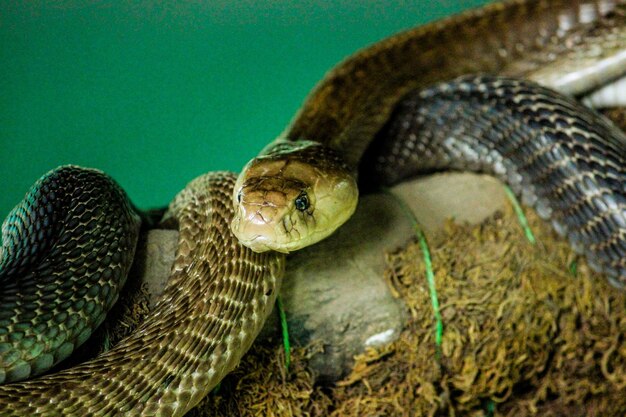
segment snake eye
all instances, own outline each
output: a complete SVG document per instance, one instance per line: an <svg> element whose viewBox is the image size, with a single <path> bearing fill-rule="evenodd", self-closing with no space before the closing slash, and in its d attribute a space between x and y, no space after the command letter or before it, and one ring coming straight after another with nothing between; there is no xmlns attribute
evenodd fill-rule
<svg viewBox="0 0 626 417"><path fill-rule="evenodd" d="M241 203L242 197L242 193L240 190L237 195L237 199L238 203Z"/></svg>
<svg viewBox="0 0 626 417"><path fill-rule="evenodd" d="M296 209L300 211L304 211L308 209L310 205L308 197L306 193L302 192L295 200L295 205Z"/></svg>

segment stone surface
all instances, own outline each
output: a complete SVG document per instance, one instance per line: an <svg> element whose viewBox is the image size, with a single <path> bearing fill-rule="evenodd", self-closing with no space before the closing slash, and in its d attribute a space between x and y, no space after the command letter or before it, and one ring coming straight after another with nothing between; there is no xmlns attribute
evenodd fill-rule
<svg viewBox="0 0 626 417"><path fill-rule="evenodd" d="M392 297L386 284L381 278L384 270L384 252L401 246L411 237L411 221L404 216L393 198L387 195L370 195L362 198L354 216L332 236L319 244L293 254L288 258L286 274L281 294L287 315L291 339L298 345L317 345L320 350L309 359L311 368L320 380L335 380L341 377L348 371L354 355L363 351L366 346L378 346L394 339L399 335L404 323L404 307Z"/></svg>
<svg viewBox="0 0 626 417"><path fill-rule="evenodd" d="M149 300L151 309L162 293L170 273L171 267L174 260L178 243L178 233L176 230L158 229L152 229L140 238L137 246L133 270L140 276L140 280L147 290L150 296Z"/></svg>
<svg viewBox="0 0 626 417"><path fill-rule="evenodd" d="M402 304L393 298L382 277L384 268L384 252L398 248L414 237L410 218L402 210L397 200L388 194L374 194L362 197L356 213L350 221L325 241L289 256L281 295L288 319L292 342L299 345L313 345L319 348L311 358L310 367L320 380L335 380L346 374L352 366L352 357L368 347L388 343L397 337L404 324L405 314ZM501 183L491 177L472 174L447 173L427 177L405 183L393 188L392 192L407 203L426 232L437 230L449 217L461 222L477 223L504 206L506 198ZM140 262L144 262L143 279L155 299L160 294L168 276L177 244L178 232L170 230L151 230L138 250ZM273 314L260 337L275 336L279 334L277 314Z"/></svg>
<svg viewBox="0 0 626 417"><path fill-rule="evenodd" d="M475 224L480 223L496 211L503 209L507 199L502 183L494 177L469 173L442 173L403 183L393 187L392 191L407 203L425 232L433 232L442 227L446 219L453 218L457 222Z"/></svg>

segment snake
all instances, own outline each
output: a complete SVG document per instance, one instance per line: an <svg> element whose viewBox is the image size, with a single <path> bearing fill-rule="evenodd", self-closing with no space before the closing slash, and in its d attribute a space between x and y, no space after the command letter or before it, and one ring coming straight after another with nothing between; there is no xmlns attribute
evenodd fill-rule
<svg viewBox="0 0 626 417"><path fill-rule="evenodd" d="M163 295L135 332L101 355L73 367L50 373L49 368L69 355L102 320L127 277L142 218L117 183L101 171L63 165L43 176L3 222L0 267L0 415L5 416L181 416L198 403L238 362L251 345L273 305L284 273L285 254L329 236L355 209L359 186L372 175L414 175L413 168L394 169L390 164L414 165L414 159L431 158L418 170L446 168L490 170L505 179L578 247L591 248L587 258L618 283L624 281L624 135L607 121L561 93L510 76L528 77L575 96L622 77L625 28L625 1L514 0L487 6L403 32L357 52L330 71L311 93L289 126L237 175L229 172L210 172L191 181L172 201L161 224L179 230L177 254ZM571 68L586 68L581 79ZM490 75L455 78L476 72ZM406 157L407 150L417 151L415 158ZM599 61L603 70L588 70ZM568 75L550 79L552 72ZM558 197L551 206L550 193Z"/></svg>

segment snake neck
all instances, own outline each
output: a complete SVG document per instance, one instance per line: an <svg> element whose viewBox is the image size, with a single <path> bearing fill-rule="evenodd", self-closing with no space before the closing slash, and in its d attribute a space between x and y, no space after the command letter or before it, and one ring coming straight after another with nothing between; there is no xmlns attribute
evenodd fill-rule
<svg viewBox="0 0 626 417"><path fill-rule="evenodd" d="M609 20L608 26L623 28L626 2L619 0L573 1L515 0L491 5L398 34L358 52L333 69L312 92L282 137L289 140L312 138L340 151L349 165L356 166L367 146L388 118L398 100L411 90L469 73L524 73L523 69L529 65L514 65L526 59L547 61L566 51L561 45L576 45L571 39L585 38L580 36L581 30L591 27L600 20L617 15L617 19Z"/></svg>

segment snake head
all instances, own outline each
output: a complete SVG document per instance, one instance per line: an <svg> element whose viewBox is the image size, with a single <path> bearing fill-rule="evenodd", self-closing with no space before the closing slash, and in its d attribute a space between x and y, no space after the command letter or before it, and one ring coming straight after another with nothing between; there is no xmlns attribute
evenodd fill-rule
<svg viewBox="0 0 626 417"><path fill-rule="evenodd" d="M290 142L282 142L265 150L262 155L252 160L245 166L234 187L233 198L235 209L235 215L230 228L242 244L257 252L272 250L288 253L315 243L331 234L353 214L358 198L358 189L352 172L343 162L336 152L315 142L300 142L296 145Z"/></svg>

